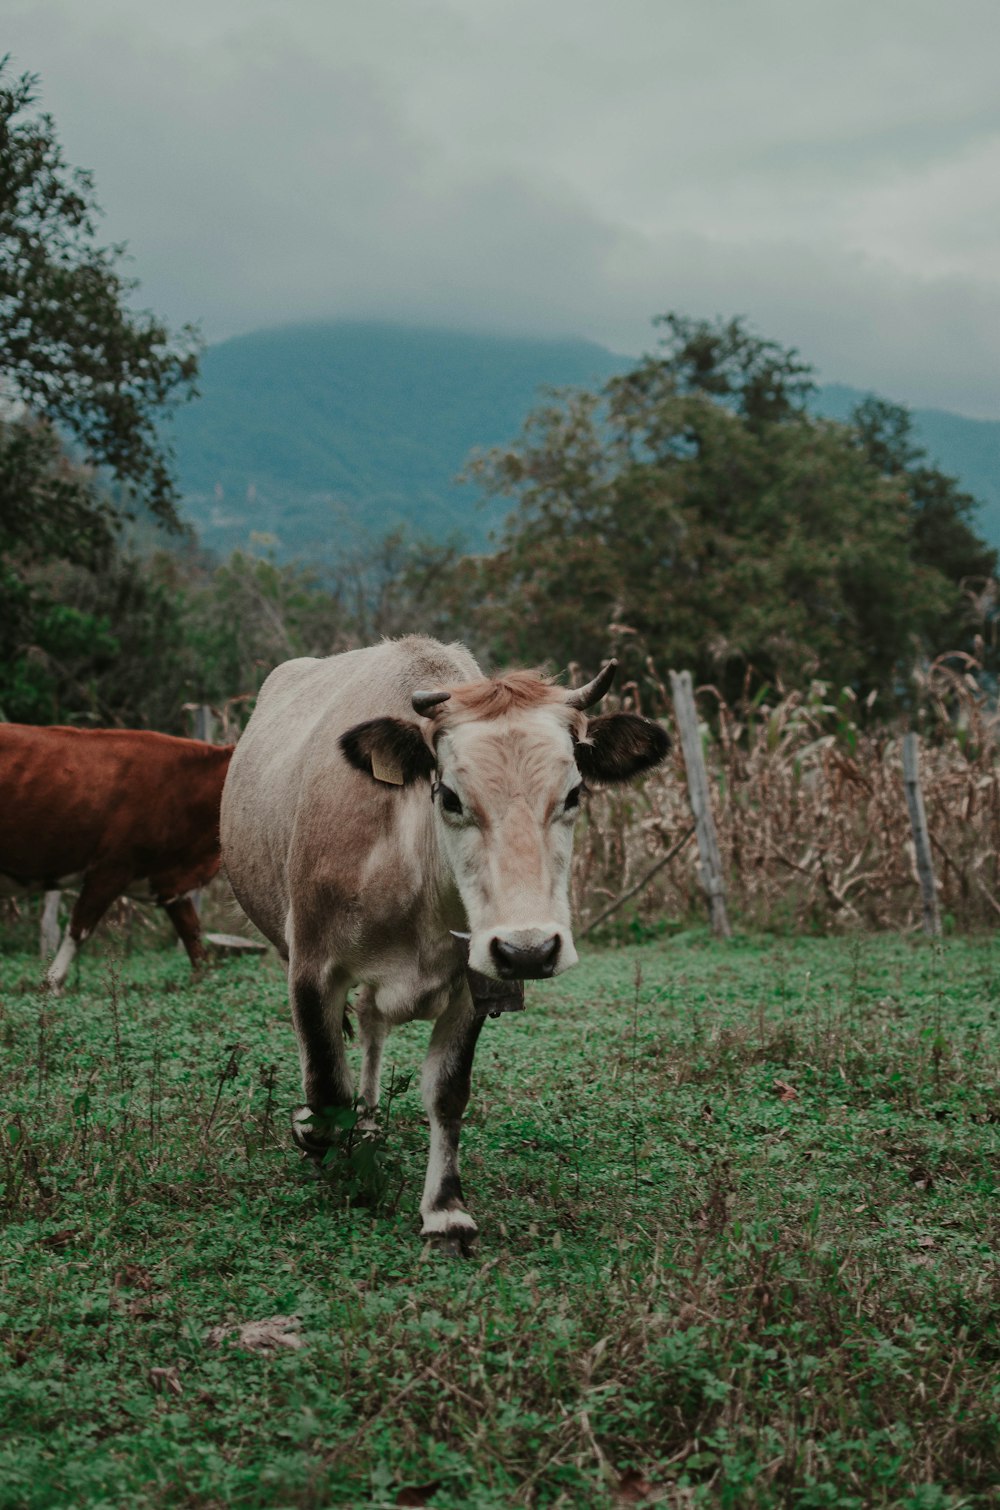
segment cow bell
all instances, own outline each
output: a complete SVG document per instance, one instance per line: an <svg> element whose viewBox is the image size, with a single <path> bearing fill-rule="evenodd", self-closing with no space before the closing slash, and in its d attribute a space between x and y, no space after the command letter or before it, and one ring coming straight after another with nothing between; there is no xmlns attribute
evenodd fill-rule
<svg viewBox="0 0 1000 1510"><path fill-rule="evenodd" d="M517 1012L525 1010L523 981L513 980L498 980L472 969L466 965L466 976L472 996L475 1016L480 1019L487 1016L496 1019L506 1012ZM471 934L450 929L453 937L462 945L467 959Z"/></svg>

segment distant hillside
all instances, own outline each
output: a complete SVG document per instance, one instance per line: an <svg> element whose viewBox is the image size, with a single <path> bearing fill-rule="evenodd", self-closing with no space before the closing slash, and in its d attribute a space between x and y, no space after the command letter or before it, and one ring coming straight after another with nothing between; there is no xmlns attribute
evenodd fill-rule
<svg viewBox="0 0 1000 1510"><path fill-rule="evenodd" d="M378 537L400 523L441 539L457 531L472 550L488 548L489 531L504 517L504 505L479 506L479 491L454 481L472 450L511 441L547 386L596 386L628 363L590 342L511 339L371 324L338 323L261 331L210 347L202 360L201 397L177 415L174 434L186 511L207 545L223 552L246 542L253 531L274 534L279 555L312 554L368 535Z"/></svg>
<svg viewBox="0 0 1000 1510"><path fill-rule="evenodd" d="M328 560L346 544L381 535L400 523L440 539L457 532L471 550L489 549L489 533L503 520L504 503L482 504L476 489L454 482L472 450L512 441L545 387L598 386L631 361L585 341L514 339L367 323L338 322L261 331L209 347L202 364L201 397L177 415L174 431L185 510L206 544L222 552L247 544L252 533L272 535L279 556ZM977 421L937 410L915 412L919 434L934 460L984 502L980 525L990 542L1000 547L1000 423ZM861 392L833 384L821 389L815 408L832 418L844 418Z"/></svg>

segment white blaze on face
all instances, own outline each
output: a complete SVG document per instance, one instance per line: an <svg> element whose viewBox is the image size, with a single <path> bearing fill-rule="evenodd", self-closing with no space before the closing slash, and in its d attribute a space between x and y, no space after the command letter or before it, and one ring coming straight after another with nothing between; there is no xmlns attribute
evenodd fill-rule
<svg viewBox="0 0 1000 1510"><path fill-rule="evenodd" d="M435 799L435 823L465 908L471 935L469 965L491 977L545 976L559 974L577 962L569 914L569 873L581 778L573 757L573 745L566 716L551 707L539 707L488 720L460 723L444 731L437 743L439 789Z"/></svg>

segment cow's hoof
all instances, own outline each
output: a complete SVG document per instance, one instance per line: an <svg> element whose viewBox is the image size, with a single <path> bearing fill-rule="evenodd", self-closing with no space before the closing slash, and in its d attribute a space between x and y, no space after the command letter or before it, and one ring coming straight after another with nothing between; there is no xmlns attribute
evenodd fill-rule
<svg viewBox="0 0 1000 1510"><path fill-rule="evenodd" d="M291 1119L292 1138L295 1145L303 1156L317 1166L321 1164L326 1154L332 1145L332 1140L319 1134L313 1130L313 1114L309 1106L301 1106L293 1109Z"/></svg>
<svg viewBox="0 0 1000 1510"><path fill-rule="evenodd" d="M467 1212L460 1210L433 1211L424 1214L421 1236L435 1252L448 1256L465 1257L473 1254L478 1237L478 1230L475 1222Z"/></svg>
<svg viewBox="0 0 1000 1510"><path fill-rule="evenodd" d="M453 1236L437 1234L433 1235L424 1234L429 1250L436 1255L450 1259L467 1259L474 1256L476 1245L476 1234L472 1235L471 1239L464 1236Z"/></svg>

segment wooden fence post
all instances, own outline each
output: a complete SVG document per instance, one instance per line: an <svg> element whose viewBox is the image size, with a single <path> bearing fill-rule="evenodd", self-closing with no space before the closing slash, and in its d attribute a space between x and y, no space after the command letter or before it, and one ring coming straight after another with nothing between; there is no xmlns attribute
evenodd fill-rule
<svg viewBox="0 0 1000 1510"><path fill-rule="evenodd" d="M202 704L195 707L194 712L194 738L210 743L215 743L216 720L213 708L209 705ZM191 901L197 914L200 918L202 906L202 891L199 889L191 893ZM178 939L178 948L183 949L183 944Z"/></svg>
<svg viewBox="0 0 1000 1510"><path fill-rule="evenodd" d="M40 954L43 960L50 960L59 949L61 935L59 923L60 890L46 890L40 923Z"/></svg>
<svg viewBox="0 0 1000 1510"><path fill-rule="evenodd" d="M699 851L701 883L708 897L712 930L716 937L731 938L731 929L726 908L724 880L711 803L709 783L705 765L690 673L670 671L670 682L686 770L690 804L695 823Z"/></svg>
<svg viewBox="0 0 1000 1510"><path fill-rule="evenodd" d="M914 841L917 867L922 899L924 932L932 936L941 936L941 927L930 840L919 775L919 736L912 732L904 736L902 747L904 787Z"/></svg>
<svg viewBox="0 0 1000 1510"><path fill-rule="evenodd" d="M214 710L210 705L198 705L194 710L194 738L210 743L215 743L215 728L216 722Z"/></svg>

